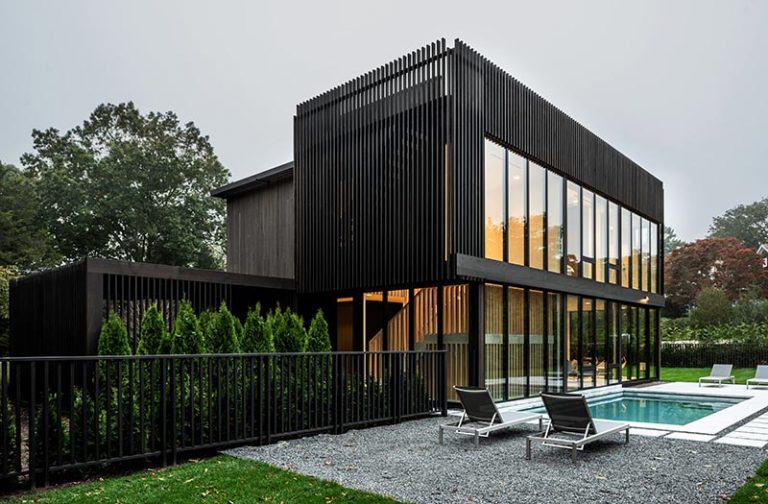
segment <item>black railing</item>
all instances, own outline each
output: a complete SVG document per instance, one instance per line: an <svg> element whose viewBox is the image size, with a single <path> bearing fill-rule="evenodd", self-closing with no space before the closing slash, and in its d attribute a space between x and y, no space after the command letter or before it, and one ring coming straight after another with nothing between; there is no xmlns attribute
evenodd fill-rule
<svg viewBox="0 0 768 504"><path fill-rule="evenodd" d="M333 433L437 413L447 414L447 355L445 351L418 352L255 354L230 354L106 357L34 357L0 358L0 478L47 485L51 476L70 473L91 466L134 460L175 463L178 455L200 450L224 448L241 444L266 444L282 438L321 433Z"/></svg>
<svg viewBox="0 0 768 504"><path fill-rule="evenodd" d="M762 364L768 364L768 344L757 342L677 342L671 341L662 343L661 350L661 359L662 367L703 367L708 368L717 363L730 364L737 368L752 368Z"/></svg>

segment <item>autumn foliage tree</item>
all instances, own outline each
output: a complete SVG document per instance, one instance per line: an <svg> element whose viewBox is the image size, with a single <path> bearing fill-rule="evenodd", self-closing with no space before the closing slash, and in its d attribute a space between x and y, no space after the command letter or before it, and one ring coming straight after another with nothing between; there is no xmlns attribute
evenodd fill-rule
<svg viewBox="0 0 768 504"><path fill-rule="evenodd" d="M715 288L723 290L730 300L734 301L750 290L754 290L762 295L768 295L768 270L762 268L761 257L734 237L702 239L682 246L666 256L664 278L669 307L673 311L683 312L688 308L701 290L705 288Z"/></svg>

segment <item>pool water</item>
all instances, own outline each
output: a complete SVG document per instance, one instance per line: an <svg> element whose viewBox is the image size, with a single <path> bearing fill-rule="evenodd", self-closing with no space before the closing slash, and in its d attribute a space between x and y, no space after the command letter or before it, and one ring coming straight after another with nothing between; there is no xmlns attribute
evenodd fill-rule
<svg viewBox="0 0 768 504"><path fill-rule="evenodd" d="M743 399L738 398L680 395L633 391L624 391L617 394L612 394L588 400L591 414L594 418L610 420L678 425L684 425L700 419L741 402ZM534 411L544 411L543 407Z"/></svg>

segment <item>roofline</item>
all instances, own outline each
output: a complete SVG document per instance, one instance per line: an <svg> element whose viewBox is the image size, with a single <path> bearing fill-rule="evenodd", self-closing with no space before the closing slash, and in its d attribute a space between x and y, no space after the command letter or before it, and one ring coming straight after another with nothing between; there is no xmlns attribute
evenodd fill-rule
<svg viewBox="0 0 768 504"><path fill-rule="evenodd" d="M227 199L268 185L272 183L278 182L289 179L293 176L294 162L290 161L273 168L227 184L210 192L211 196Z"/></svg>

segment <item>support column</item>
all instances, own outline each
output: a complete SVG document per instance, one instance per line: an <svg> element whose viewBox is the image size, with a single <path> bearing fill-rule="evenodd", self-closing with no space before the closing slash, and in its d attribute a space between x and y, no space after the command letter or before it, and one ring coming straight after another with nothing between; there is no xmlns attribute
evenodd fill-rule
<svg viewBox="0 0 768 504"><path fill-rule="evenodd" d="M484 386L484 348L483 291L483 285L479 283L471 283L469 285L468 316L469 358L468 369L469 385L474 386Z"/></svg>

